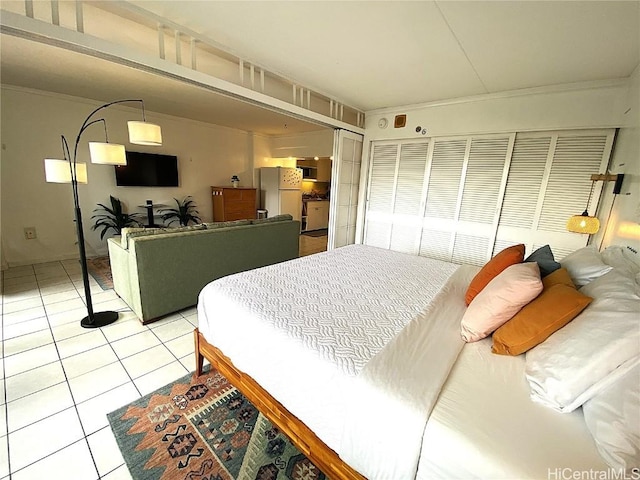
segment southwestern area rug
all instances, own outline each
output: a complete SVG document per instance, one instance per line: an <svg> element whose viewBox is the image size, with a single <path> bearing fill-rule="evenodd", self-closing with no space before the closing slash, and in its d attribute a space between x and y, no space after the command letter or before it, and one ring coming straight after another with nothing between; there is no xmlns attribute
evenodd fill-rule
<svg viewBox="0 0 640 480"><path fill-rule="evenodd" d="M89 274L93 277L103 290L113 289L113 282L109 259L108 255L103 257L87 258L87 265Z"/></svg>
<svg viewBox="0 0 640 480"><path fill-rule="evenodd" d="M190 374L109 414L108 418L123 457L134 480L249 480L322 480L326 477L223 376L212 368L200 377Z"/></svg>

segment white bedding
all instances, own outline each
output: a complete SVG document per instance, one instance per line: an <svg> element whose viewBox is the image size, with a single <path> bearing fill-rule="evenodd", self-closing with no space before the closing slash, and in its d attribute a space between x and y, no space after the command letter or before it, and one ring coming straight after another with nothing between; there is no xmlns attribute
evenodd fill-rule
<svg viewBox="0 0 640 480"><path fill-rule="evenodd" d="M354 398L354 380L378 354L404 362L412 358L422 358L418 344L412 347L417 355L412 357L409 350L396 350L397 354L384 347L408 324L425 310L458 267L448 263L360 245L353 245L328 252L222 278L206 286L199 296L199 328L207 340L224 352L239 369L249 374L264 388L310 428L330 447L340 454L343 450L343 429L354 406L366 404L368 398ZM432 364L426 363L425 370L432 369L431 377L444 380L462 345L459 335L449 333L446 342L453 344L448 355L440 355ZM392 426L395 417L403 412L377 412L372 424ZM360 436L346 435L346 444L356 445L368 433L361 429ZM401 464L398 471L416 469L420 438L413 448L416 463L412 466ZM375 478L385 478L378 475L370 475L366 468L371 458L365 456L359 463L365 465L363 474ZM429 376L425 375L425 382L415 384L416 392L422 392ZM387 364L381 375L394 371L394 365ZM432 404L440 388L431 386ZM451 322L457 331L461 315ZM405 392L409 398L417 396L410 389ZM395 459L387 451L388 463ZM416 330L416 339L425 337ZM402 442L407 439L400 437L392 441ZM411 343L400 342L402 349ZM393 381L386 386L394 387Z"/></svg>
<svg viewBox="0 0 640 480"><path fill-rule="evenodd" d="M564 415L531 401L524 373L524 356L506 357L491 354L490 338L463 347L459 327L464 310L464 292L477 269L360 245L356 245L219 279L204 288L199 299L199 328L208 341L223 351L239 369L249 374L352 466L370 479L443 478L546 478L555 468L606 470L579 410Z"/></svg>
<svg viewBox="0 0 640 480"><path fill-rule="evenodd" d="M359 401L348 404L348 414L345 419L345 431L340 453L342 459L371 479L410 479L416 477L424 428L442 387L464 344L460 332L460 322L466 309L464 294L478 267L461 266L449 279L432 302L374 357L353 380L351 396Z"/></svg>
<svg viewBox="0 0 640 480"><path fill-rule="evenodd" d="M465 345L442 390L425 429L418 478L422 480L435 478L456 479L480 478L493 479L537 479L560 478L567 472L603 471L608 468L598 453L594 442L586 426L581 409L568 413L561 413L531 401L529 387L524 375L525 355L514 357L491 354L491 338L475 343Z"/></svg>

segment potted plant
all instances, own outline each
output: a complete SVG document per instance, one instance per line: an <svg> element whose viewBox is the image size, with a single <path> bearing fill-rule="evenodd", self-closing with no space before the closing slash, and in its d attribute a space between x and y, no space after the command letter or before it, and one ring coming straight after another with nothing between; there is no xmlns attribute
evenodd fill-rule
<svg viewBox="0 0 640 480"><path fill-rule="evenodd" d="M91 228L95 230L102 228L99 239L103 239L106 234L109 230L114 230L115 235L120 235L122 228L134 226L141 226L142 224L138 221L139 215L134 213L132 214L124 213L121 201L117 198L110 196L111 208L103 204L98 204L99 208L94 209L94 213L99 212L91 217L95 221Z"/></svg>
<svg viewBox="0 0 640 480"><path fill-rule="evenodd" d="M196 207L194 202L189 195L181 201L174 198L178 207L174 209L162 209L158 212L162 214L162 220L165 222L169 221L166 225L170 225L176 221L178 221L181 226L188 226L190 222L198 223L202 220L197 215L199 212L195 209Z"/></svg>

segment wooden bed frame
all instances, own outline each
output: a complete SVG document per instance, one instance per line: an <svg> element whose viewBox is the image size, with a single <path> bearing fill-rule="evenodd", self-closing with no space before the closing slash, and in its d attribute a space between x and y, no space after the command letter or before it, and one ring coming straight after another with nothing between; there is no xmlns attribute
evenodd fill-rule
<svg viewBox="0 0 640 480"><path fill-rule="evenodd" d="M196 363L196 375L202 375L204 357L255 405L258 410L284 433L298 449L310 459L329 479L344 480L365 480L363 476L351 467L342 461L338 455L315 435L306 425L291 413L256 382L253 378L237 369L230 360L216 347L210 344L196 327L194 332Z"/></svg>

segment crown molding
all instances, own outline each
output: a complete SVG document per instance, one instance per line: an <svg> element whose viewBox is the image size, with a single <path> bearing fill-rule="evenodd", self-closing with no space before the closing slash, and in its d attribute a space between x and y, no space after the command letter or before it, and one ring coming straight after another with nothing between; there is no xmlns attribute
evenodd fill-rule
<svg viewBox="0 0 640 480"><path fill-rule="evenodd" d="M386 107L379 109L370 110L365 112L365 116L394 113L400 111L406 112L428 108L486 101L543 94L547 94L571 92L609 88L616 88L627 87L629 82L629 78L623 78L619 79L613 79L584 82L571 83L506 91L486 94L448 99L416 104L403 105L394 107Z"/></svg>

